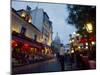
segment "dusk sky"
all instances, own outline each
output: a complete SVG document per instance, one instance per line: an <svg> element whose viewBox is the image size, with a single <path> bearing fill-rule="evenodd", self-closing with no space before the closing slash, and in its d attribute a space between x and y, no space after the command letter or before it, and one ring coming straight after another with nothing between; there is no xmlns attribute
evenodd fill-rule
<svg viewBox="0 0 100 75"><path fill-rule="evenodd" d="M68 12L66 8L67 8L65 4L61 4L47 3L43 3L29 2L24 2L16 1L12 1L12 6L15 10L26 9L27 4L28 5L32 8L30 9L35 9L37 5L39 9L40 8L43 8L44 10L48 15L53 24L52 23L53 27L53 39L54 39L58 31L58 34L60 38L62 43L65 44L69 43L69 34L71 34L76 31L75 27L72 26L66 23L65 19L67 18L68 14Z"/></svg>

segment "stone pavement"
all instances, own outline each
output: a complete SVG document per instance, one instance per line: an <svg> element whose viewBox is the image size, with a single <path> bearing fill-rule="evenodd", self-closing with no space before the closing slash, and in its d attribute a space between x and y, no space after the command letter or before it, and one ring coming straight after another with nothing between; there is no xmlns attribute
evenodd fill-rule
<svg viewBox="0 0 100 75"><path fill-rule="evenodd" d="M34 64L25 65L25 66L18 67L11 69L14 71L11 73L18 74L30 73L34 73L47 72L53 72L60 71L61 70L60 65L57 60L58 59L55 58L45 61Z"/></svg>
<svg viewBox="0 0 100 75"><path fill-rule="evenodd" d="M57 72L61 71L61 67L59 61L58 62L57 58L55 58L45 61L40 62L33 64L31 64L19 67L13 68L12 71L13 74L22 74L33 73L37 73L50 72ZM72 65L68 60L66 61L65 62L65 71L69 71L76 70L76 68L74 64Z"/></svg>

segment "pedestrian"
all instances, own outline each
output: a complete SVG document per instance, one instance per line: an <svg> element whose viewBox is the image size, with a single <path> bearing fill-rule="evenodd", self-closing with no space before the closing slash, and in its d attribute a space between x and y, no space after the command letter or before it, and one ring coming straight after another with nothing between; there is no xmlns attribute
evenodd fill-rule
<svg viewBox="0 0 100 75"><path fill-rule="evenodd" d="M77 69L81 69L82 68L81 64L82 66L82 59L79 51L76 51L76 63Z"/></svg>
<svg viewBox="0 0 100 75"><path fill-rule="evenodd" d="M32 64L33 60L31 53L28 58L29 64Z"/></svg>
<svg viewBox="0 0 100 75"><path fill-rule="evenodd" d="M58 61L60 61L60 56L58 51L56 54L56 56Z"/></svg>
<svg viewBox="0 0 100 75"><path fill-rule="evenodd" d="M59 51L59 58L60 60L59 61L61 66L61 70L64 71L64 48L62 43Z"/></svg>

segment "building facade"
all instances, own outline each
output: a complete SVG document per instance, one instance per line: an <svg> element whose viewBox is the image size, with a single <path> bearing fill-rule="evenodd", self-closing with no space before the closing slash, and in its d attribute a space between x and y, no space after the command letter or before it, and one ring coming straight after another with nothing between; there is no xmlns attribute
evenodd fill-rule
<svg viewBox="0 0 100 75"><path fill-rule="evenodd" d="M32 24L33 24L41 31L42 35L42 41L40 41L44 44L51 46L52 40L52 35L53 29L52 31L53 27L52 29L52 23L49 19L49 17L45 11L43 9L36 7L35 9L30 11L30 13L32 17Z"/></svg>
<svg viewBox="0 0 100 75"><path fill-rule="evenodd" d="M46 41L46 43L43 42L44 35L47 35L46 32L44 32L45 29L48 28L47 30L49 30L49 27L47 27L45 28L45 25L42 26L42 28L45 28L45 29L42 29L42 31L37 26L32 23L33 19L32 19L33 17L31 16L30 12L32 12L30 11L31 8L30 7L27 7L27 9L26 10L22 9L17 11L16 10L12 8L12 11L11 11L11 33L12 33L12 37L11 37L12 39L11 39L11 45L12 45L12 57L17 59L17 57L20 57L21 55L19 55L24 52L25 54L27 54L27 55L31 55L31 56L38 56L40 60L40 57L43 58L43 60L52 56L52 50L50 46L50 44L48 44L48 41ZM51 36L50 33L48 32L49 33L47 37L50 37ZM18 60L21 58L18 58ZM50 23L52 23L50 22ZM20 54L18 55L18 54ZM48 26L48 25L47 25ZM19 62L20 62L20 61Z"/></svg>
<svg viewBox="0 0 100 75"><path fill-rule="evenodd" d="M36 39L39 43L41 41L41 37L42 35L40 31L37 29L39 28L37 28L33 25L32 24L30 21L31 18L29 15L30 18L28 20L27 17L24 17L23 14L24 13L26 12L23 10L18 11L18 12L13 9L12 11L14 11L10 14L12 14L12 21L11 25L12 23L11 28L12 33L14 31L18 33L22 33L20 34L24 35L29 38L34 39ZM20 12L20 13L19 14L19 12ZM22 14L21 15L21 13L22 13ZM28 15L27 14L27 16L28 16Z"/></svg>

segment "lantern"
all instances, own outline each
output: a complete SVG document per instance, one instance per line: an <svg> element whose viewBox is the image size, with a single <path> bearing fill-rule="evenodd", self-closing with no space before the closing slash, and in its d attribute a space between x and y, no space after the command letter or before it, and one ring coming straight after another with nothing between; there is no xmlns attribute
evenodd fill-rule
<svg viewBox="0 0 100 75"><path fill-rule="evenodd" d="M92 33L93 29L92 24L91 23L87 23L85 26L86 29L88 33Z"/></svg>

